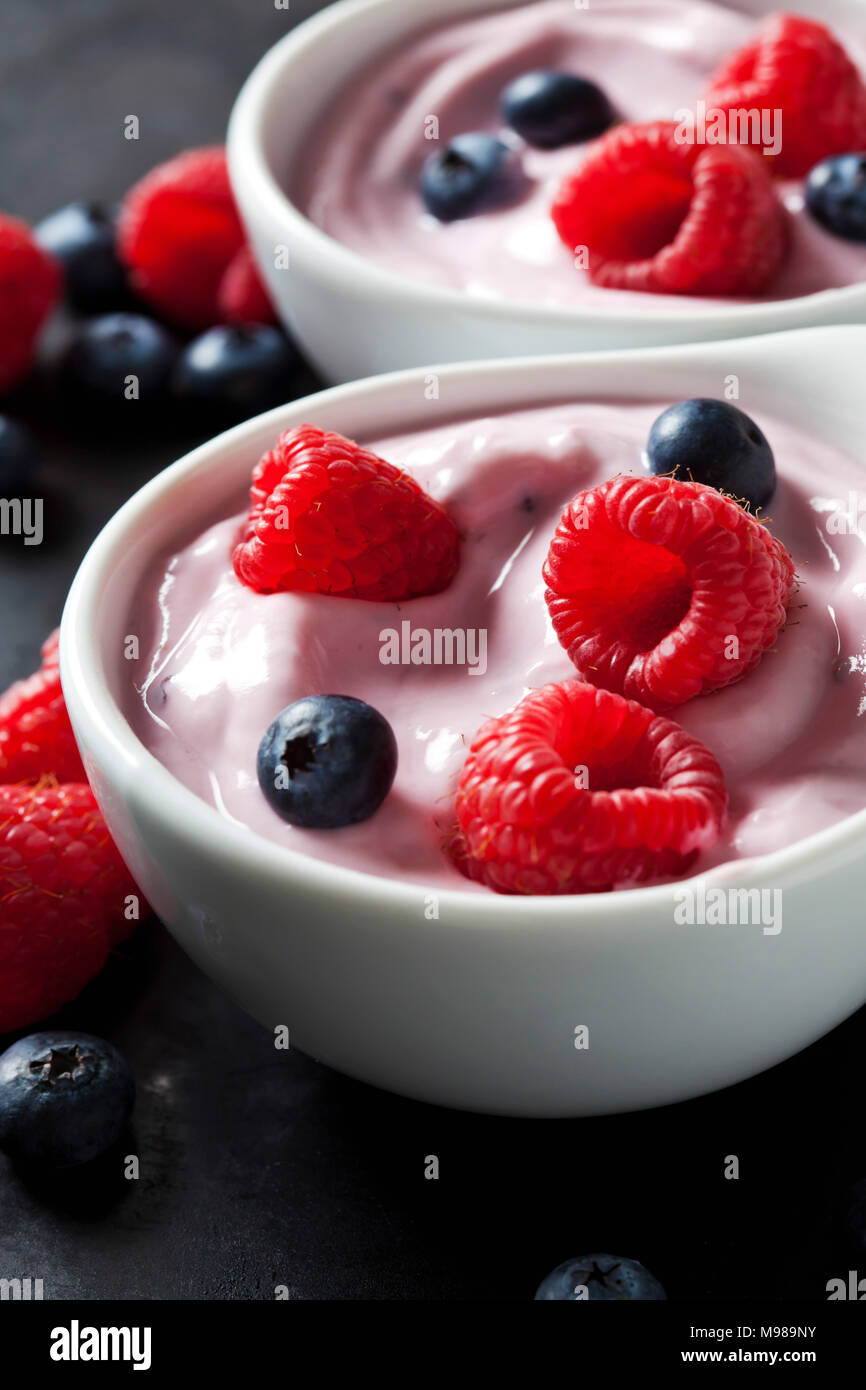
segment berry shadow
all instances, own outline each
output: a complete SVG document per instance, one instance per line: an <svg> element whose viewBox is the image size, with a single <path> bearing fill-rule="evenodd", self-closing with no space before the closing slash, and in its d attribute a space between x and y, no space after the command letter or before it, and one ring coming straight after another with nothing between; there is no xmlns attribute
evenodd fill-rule
<svg viewBox="0 0 866 1390"><path fill-rule="evenodd" d="M13 1161L11 1166L17 1178L38 1201L56 1212L82 1220L91 1221L102 1219L121 1204L135 1185L124 1179L125 1156L137 1153L134 1131L129 1127L112 1148L98 1158L78 1167L54 1169L19 1160Z"/></svg>

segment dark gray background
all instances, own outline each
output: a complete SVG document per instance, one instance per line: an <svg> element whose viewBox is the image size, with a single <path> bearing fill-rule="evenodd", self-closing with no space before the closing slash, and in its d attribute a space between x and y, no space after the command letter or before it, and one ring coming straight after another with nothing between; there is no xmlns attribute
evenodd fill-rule
<svg viewBox="0 0 866 1390"><path fill-rule="evenodd" d="M514 1122L454 1114L398 1100L345 1080L297 1055L276 1056L269 1036L228 1003L155 926L141 931L61 1021L112 1037L130 1059L140 1087L132 1137L123 1151L141 1155L141 1181L126 1184L104 1170L39 1186L0 1159L0 1277L42 1277L47 1298L271 1298L278 1283L305 1298L528 1299L547 1270L570 1255L601 1250L641 1258L675 1297L824 1299L826 1281L857 1263L843 1220L846 1190L866 1172L862 1120L864 1015L775 1071L717 1096L645 1115L579 1122ZM221 140L235 91L257 58L287 27L320 6L293 0L288 15L265 0L1 0L0 19L0 208L34 220L72 198L117 199L140 173L182 147ZM65 592L89 540L121 501L190 442L170 428L146 440L91 438L72 428L52 395L36 386L15 403L37 426L45 444L57 539L52 547L0 549L0 685L33 668L41 639L58 620ZM132 112L141 118L141 142L123 140L122 118ZM725 1154L741 1159L740 1181L722 1180ZM424 1158L439 1155L441 1180L424 1181Z"/></svg>

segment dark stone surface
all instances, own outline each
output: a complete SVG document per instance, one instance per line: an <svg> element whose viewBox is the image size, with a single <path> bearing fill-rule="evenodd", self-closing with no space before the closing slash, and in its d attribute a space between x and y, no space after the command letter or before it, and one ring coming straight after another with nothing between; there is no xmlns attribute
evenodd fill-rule
<svg viewBox="0 0 866 1390"><path fill-rule="evenodd" d="M115 1167L39 1185L0 1158L0 1276L43 1278L46 1298L272 1298L276 1284L303 1298L528 1299L543 1275L569 1256L602 1249L641 1259L675 1297L823 1299L826 1280L858 1263L841 1224L847 1187L866 1172L862 1118L863 1014L766 1076L706 1099L652 1113L584 1122L515 1122L455 1114L395 1099L342 1078L297 1055L275 1054L271 1038L225 999L156 926L143 929L60 1021L108 1035L128 1056L140 1086L133 1133L122 1152L140 1155L140 1181L120 1181ZM69 0L53 5L5 0L0 26L0 207L33 219L77 197L117 198L139 173L183 146L221 139L233 94L256 58L292 23L317 6L293 0L288 15L264 0ZM0 544L0 686L33 668L41 639L58 619L66 589L92 536L124 498L193 442L167 428L148 437L101 439L72 434L49 393L36 386L15 404L36 424L45 444L57 541L40 549ZM130 111L141 117L141 142L124 142L120 123ZM740 1181L722 1179L724 1155L740 1155ZM423 1179L427 1154L440 1157L440 1181Z"/></svg>

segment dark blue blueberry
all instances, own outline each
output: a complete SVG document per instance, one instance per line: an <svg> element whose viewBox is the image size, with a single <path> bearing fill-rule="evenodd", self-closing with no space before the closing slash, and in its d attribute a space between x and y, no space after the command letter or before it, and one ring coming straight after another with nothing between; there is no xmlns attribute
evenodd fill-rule
<svg viewBox="0 0 866 1390"><path fill-rule="evenodd" d="M129 313L114 313L91 319L79 328L67 346L61 362L62 381L67 390L83 404L93 400L107 404L129 404L132 410L136 401L147 404L164 396L178 352L175 340L165 328L145 316Z"/></svg>
<svg viewBox="0 0 866 1390"><path fill-rule="evenodd" d="M119 307L128 296L126 272L116 253L115 236L115 220L112 212L98 204L75 202L62 208L39 223L35 229L35 235L40 245L57 259L64 268L66 298L73 308L84 314L99 313Z"/></svg>
<svg viewBox="0 0 866 1390"><path fill-rule="evenodd" d="M525 187L526 180L517 152L501 139L486 133L466 133L455 136L445 148L432 154L423 167L421 178L421 192L427 210L442 222L449 222L500 206L515 200Z"/></svg>
<svg viewBox="0 0 866 1390"><path fill-rule="evenodd" d="M27 427L8 416L0 415L0 497L10 498L28 495L28 490L40 461L40 450L35 438Z"/></svg>
<svg viewBox="0 0 866 1390"><path fill-rule="evenodd" d="M615 121L615 113L603 91L591 81L577 75L553 71L532 71L517 77L503 90L501 102L504 119L530 145L547 149L584 141L599 135Z"/></svg>
<svg viewBox="0 0 866 1390"><path fill-rule="evenodd" d="M281 817L295 825L318 829L336 828L367 820L379 808L392 786L397 766L397 744L391 727L379 712L359 699L340 695L320 695L303 698L283 710L270 726L260 744L257 765L258 781L266 798Z"/></svg>
<svg viewBox="0 0 866 1390"><path fill-rule="evenodd" d="M126 1061L110 1043L90 1035L68 1031L38 1032L16 1042L0 1056L0 1147L15 1159L55 1168L73 1167L91 1161L107 1151L120 1137L128 1121L134 1101L134 1082Z"/></svg>
<svg viewBox="0 0 866 1390"><path fill-rule="evenodd" d="M861 242L866 241L866 153L849 153L825 159L813 167L806 180L805 191L806 206L814 218L833 234L846 239Z"/></svg>
<svg viewBox="0 0 866 1390"><path fill-rule="evenodd" d="M676 403L661 414L651 427L646 455L653 475L670 475L708 485L747 503L754 512L767 504L775 490L776 476L773 453L763 433L749 416L729 403L714 398L696 398Z"/></svg>
<svg viewBox="0 0 866 1390"><path fill-rule="evenodd" d="M247 418L279 405L292 397L294 380L300 367L300 358L294 346L280 329L268 325L243 324L213 327L192 341L183 351L172 378L172 390L178 400L190 406L206 407L234 417Z"/></svg>
<svg viewBox="0 0 866 1390"><path fill-rule="evenodd" d="M595 1254L568 1260L555 1269L540 1283L535 1295L535 1301L666 1301L666 1294L659 1282L637 1261L604 1254Z"/></svg>

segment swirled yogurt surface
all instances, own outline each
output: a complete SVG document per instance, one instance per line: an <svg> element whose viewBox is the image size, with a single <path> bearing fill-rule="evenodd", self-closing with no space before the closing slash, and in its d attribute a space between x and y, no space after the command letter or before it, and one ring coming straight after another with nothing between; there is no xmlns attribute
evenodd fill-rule
<svg viewBox="0 0 866 1390"><path fill-rule="evenodd" d="M758 21L725 5L693 0L595 0L583 9L570 0L538 1L425 28L364 68L341 92L313 133L289 178L289 193L314 224L356 252L408 277L488 297L625 312L652 303L668 312L695 314L708 304L706 298L650 295L595 287L559 239L548 212L560 181L577 167L588 144L550 150L525 148L523 162L530 181L526 196L516 205L442 224L425 210L418 190L420 171L429 153L461 132L500 130L499 97L507 82L532 69L557 69L589 77L606 92L619 116L628 121L678 118L677 112L693 111L717 65L753 36ZM784 267L760 300L783 300L866 280L866 247L826 233L804 209L802 180L780 182L779 191L790 213L791 252ZM866 14L855 32L837 33L853 61L866 73ZM431 116L438 122L438 146L427 139Z"/></svg>
<svg viewBox="0 0 866 1390"><path fill-rule="evenodd" d="M142 654L124 700L127 717L144 744L182 783L248 832L325 861L414 883L487 892L462 878L440 848L453 823L453 793L469 745L483 720L511 708L528 690L575 674L548 621L541 570L560 512L575 493L623 472L642 472L642 452L651 424L669 401L564 402L490 417L424 425L412 432L362 441L409 473L452 512L463 534L459 573L445 592L396 605L305 594L260 595L238 583L230 559L246 510L242 495L225 517L155 559L139 591L126 631L139 634ZM753 413L774 449L780 481L769 509L773 530L793 553L801 581L787 627L756 669L738 684L680 706L671 715L708 746L722 764L730 794L730 816L722 837L694 871L785 847L866 807L866 523L856 501L864 496L863 465L777 420ZM257 744L277 712L296 699L314 693L350 694L370 702L390 721L398 741L399 767L391 794L370 821L343 829L311 832L288 825L270 808L256 781ZM436 633L464 632L464 663L446 661L461 651Z"/></svg>

